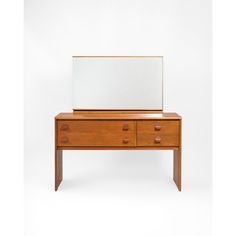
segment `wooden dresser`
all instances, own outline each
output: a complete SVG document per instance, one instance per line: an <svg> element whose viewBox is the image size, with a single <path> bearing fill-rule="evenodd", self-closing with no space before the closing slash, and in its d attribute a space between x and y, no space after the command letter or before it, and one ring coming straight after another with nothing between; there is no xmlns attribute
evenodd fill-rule
<svg viewBox="0 0 236 236"><path fill-rule="evenodd" d="M63 160L62 151L65 150L173 150L173 179L176 184L179 191L181 191L181 118L178 114L153 111L75 111L72 113L60 113L55 118L55 190L57 190L63 178Z"/></svg>

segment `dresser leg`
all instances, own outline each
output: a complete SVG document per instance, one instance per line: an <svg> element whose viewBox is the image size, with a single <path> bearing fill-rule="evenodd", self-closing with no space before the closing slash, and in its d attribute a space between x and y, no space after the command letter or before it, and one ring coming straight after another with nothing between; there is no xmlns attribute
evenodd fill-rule
<svg viewBox="0 0 236 236"><path fill-rule="evenodd" d="M178 190L181 191L181 149L177 150L174 150L173 165L173 177L174 181L177 186Z"/></svg>
<svg viewBox="0 0 236 236"><path fill-rule="evenodd" d="M55 190L56 192L63 178L63 161L62 150L57 150L56 148L55 153Z"/></svg>

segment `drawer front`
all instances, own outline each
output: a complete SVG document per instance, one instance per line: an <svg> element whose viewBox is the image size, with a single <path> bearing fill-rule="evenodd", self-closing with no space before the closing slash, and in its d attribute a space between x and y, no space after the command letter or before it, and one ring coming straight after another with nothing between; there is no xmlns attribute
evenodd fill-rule
<svg viewBox="0 0 236 236"><path fill-rule="evenodd" d="M57 145L60 146L135 146L135 123L132 121L57 121Z"/></svg>
<svg viewBox="0 0 236 236"><path fill-rule="evenodd" d="M179 146L180 140L179 142L180 136L180 121L138 121L137 124L137 146Z"/></svg>

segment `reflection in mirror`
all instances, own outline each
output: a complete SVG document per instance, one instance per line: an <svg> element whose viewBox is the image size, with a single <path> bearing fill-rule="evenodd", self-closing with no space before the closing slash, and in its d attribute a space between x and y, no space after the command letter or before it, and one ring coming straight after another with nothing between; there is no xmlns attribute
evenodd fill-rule
<svg viewBox="0 0 236 236"><path fill-rule="evenodd" d="M73 59L73 109L112 109L153 110L163 110L163 93L162 89L163 85L163 74L162 70L163 66L163 58L151 56L143 57L119 57L99 57L75 56Z"/></svg>

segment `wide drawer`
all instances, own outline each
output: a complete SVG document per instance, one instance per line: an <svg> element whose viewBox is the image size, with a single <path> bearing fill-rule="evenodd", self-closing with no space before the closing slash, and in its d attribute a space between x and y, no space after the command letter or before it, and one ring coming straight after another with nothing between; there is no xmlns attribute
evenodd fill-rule
<svg viewBox="0 0 236 236"><path fill-rule="evenodd" d="M169 120L167 121L137 121L137 146L179 146L180 140L180 121Z"/></svg>
<svg viewBox="0 0 236 236"><path fill-rule="evenodd" d="M135 123L132 121L68 121L57 121L57 145L60 146L135 146Z"/></svg>

